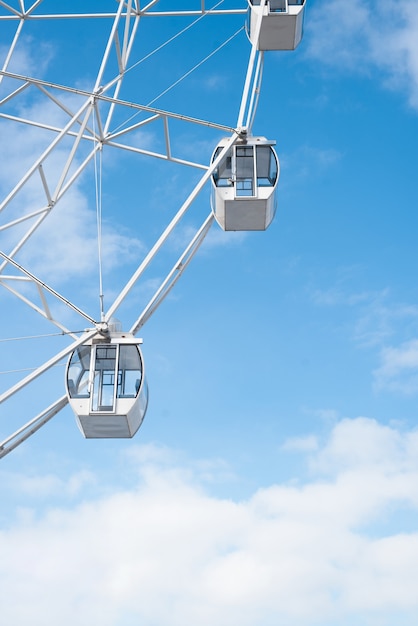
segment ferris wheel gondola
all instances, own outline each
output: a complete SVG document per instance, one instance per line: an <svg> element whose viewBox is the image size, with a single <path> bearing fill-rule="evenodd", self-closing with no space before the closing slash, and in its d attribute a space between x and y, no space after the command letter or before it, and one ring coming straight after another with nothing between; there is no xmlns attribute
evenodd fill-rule
<svg viewBox="0 0 418 626"><path fill-rule="evenodd" d="M275 142L269 141L262 137L248 137L244 136L230 148L214 171L212 177L212 194L211 203L215 218L224 231L248 231L265 230L271 223L274 217L276 206L275 192L279 177L279 162L273 146ZM225 145L225 140L217 146L212 158L213 163Z"/></svg>
<svg viewBox="0 0 418 626"><path fill-rule="evenodd" d="M258 49L263 51L282 50L295 50L301 41L303 33L303 26L305 7L305 0L268 0L264 2L261 0L249 0L250 7L249 12L249 17L248 32L251 42L256 44ZM261 26L259 34L257 31L257 24L261 17Z"/></svg>
<svg viewBox="0 0 418 626"><path fill-rule="evenodd" d="M145 415L148 403L148 389L145 377L142 353L139 346L142 342L131 334L115 330L113 323L111 329L103 336L93 338L73 351L68 362L66 372L66 386L69 402L81 431L86 438L132 438L141 425Z"/></svg>

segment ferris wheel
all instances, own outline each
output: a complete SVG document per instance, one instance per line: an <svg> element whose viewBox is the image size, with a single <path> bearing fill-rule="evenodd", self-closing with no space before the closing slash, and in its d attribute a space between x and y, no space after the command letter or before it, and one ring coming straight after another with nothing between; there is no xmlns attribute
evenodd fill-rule
<svg viewBox="0 0 418 626"><path fill-rule="evenodd" d="M301 41L306 0L212 0L148 0L110 0L99 3L92 1L0 0L0 144L4 155L0 187L0 283L4 297L2 322L3 332L13 320L7 317L7 303L16 300L24 313L22 328L33 329L33 317L54 329L57 342L41 363L0 393L0 406L4 406L58 365L66 362L66 392L0 442L0 458L12 451L69 404L85 438L123 438L135 435L147 411L148 393L139 332L176 283L215 222L225 231L265 230L274 218L279 166L273 140L253 134L265 51L295 49ZM241 80L234 119L222 120L222 106L214 110L203 96L194 108L181 94L182 85L215 58L219 68L228 59L229 49L237 40L247 51L240 68L233 68ZM140 312L131 305L129 329L123 329L116 318L143 283L147 271L178 232L183 245L157 284L148 285ZM110 237L105 205L114 201L106 185L109 178L120 191L119 219L126 220L126 233L140 221L146 244L122 235ZM163 188L172 171L186 171L189 188L177 204ZM130 270L124 281L106 291L104 276L124 253ZM77 274L89 275L94 288L75 288L70 279ZM157 187L174 208L156 209L153 191ZM172 48L193 33L194 46L184 45L180 60ZM192 228L180 228L198 204ZM211 186L211 202L200 201L202 189ZM76 235L81 223L94 233L90 237ZM202 36L209 27L219 35L210 38ZM199 147L211 145L210 155ZM65 35L66 47L59 47Z"/></svg>

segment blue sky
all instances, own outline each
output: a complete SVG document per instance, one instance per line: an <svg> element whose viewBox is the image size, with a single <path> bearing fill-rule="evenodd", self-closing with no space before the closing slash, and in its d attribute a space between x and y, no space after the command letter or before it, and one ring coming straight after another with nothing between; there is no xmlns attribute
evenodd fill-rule
<svg viewBox="0 0 418 626"><path fill-rule="evenodd" d="M308 0L303 43L294 53L266 53L264 79L253 133L276 140L281 166L276 220L265 233L223 233L216 225L168 298L141 331L151 401L144 423L133 441L84 441L68 408L0 463L0 596L4 623L26 625L180 626L184 624L262 626L416 626L418 615L418 433L416 428L418 385L418 290L416 282L418 115L418 13L415 1ZM200 174L194 169L108 149L103 154L104 291L107 307L196 183ZM20 262L96 318L98 313L94 172L89 167L18 257ZM26 22L10 71L91 90L111 22ZM242 30L229 44L154 104L159 108L235 126L250 47ZM145 105L243 26L244 17L206 17L183 36L128 73L121 97ZM51 138L38 130L0 119L0 191L4 198ZM118 313L124 328L129 328L191 231L209 211L209 189L204 189L176 235ZM63 394L64 366L59 366L0 406L1 440ZM37 366L66 345L66 337L0 342L1 372ZM53 327L5 290L0 291L2 339L56 332ZM172 141L185 158L207 164L221 133L179 124L173 126ZM131 57L132 64L191 22L183 19L143 18ZM27 90L14 112L58 123L63 117L38 92ZM134 139L151 150L159 147L160 137L151 125ZM57 305L53 312L75 331L87 324ZM1 21L0 56L2 64L12 37L12 25ZM20 202L34 207L40 192L35 180ZM0 374L2 392L25 374L17 372ZM51 176L64 157L64 147L48 165ZM67 106L80 106L80 97L67 95ZM9 235L1 234L0 246L10 249ZM104 10L114 11L114 2L102 2ZM223 5L244 7L239 0ZM1 96L12 86L4 81ZM45 12L55 4L44 0Z"/></svg>

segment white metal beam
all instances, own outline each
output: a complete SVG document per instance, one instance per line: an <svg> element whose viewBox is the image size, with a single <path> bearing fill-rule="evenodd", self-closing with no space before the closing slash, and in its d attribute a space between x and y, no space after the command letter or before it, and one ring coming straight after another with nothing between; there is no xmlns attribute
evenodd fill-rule
<svg viewBox="0 0 418 626"><path fill-rule="evenodd" d="M153 314L172 289L196 253L210 229L214 220L214 214L211 212L175 264L172 269L168 274L133 325L130 331L135 336L139 330Z"/></svg>
<svg viewBox="0 0 418 626"><path fill-rule="evenodd" d="M23 379L0 395L0 404L37 378L42 374L66 357L79 346L82 345L100 332L95 327L95 329L88 331L81 337L36 369Z"/></svg>
<svg viewBox="0 0 418 626"><path fill-rule="evenodd" d="M203 175L188 197L170 223L139 266L113 303L106 314L105 319L109 321L145 270L173 231L210 178L212 174L230 148L236 141L239 135L237 131L233 133L215 160Z"/></svg>
<svg viewBox="0 0 418 626"><path fill-rule="evenodd" d="M51 405L15 432L0 443L0 459L4 457L26 440L43 426L68 404L68 397L65 395Z"/></svg>

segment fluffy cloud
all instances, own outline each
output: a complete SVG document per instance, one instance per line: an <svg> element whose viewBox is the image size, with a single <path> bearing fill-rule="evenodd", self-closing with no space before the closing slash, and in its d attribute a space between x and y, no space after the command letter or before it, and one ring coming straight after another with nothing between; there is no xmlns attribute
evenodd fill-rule
<svg viewBox="0 0 418 626"><path fill-rule="evenodd" d="M416 333L416 327L415 323L418 313L418 309L416 305L403 302L395 301L389 288L378 291L365 291L353 290L350 285L354 278L358 278L358 268L341 268L337 272L335 281L328 289L316 288L310 288L310 297L314 305L325 307L342 307L354 311L355 316L351 324L351 334L356 343L364 347L380 347L402 329L407 333Z"/></svg>
<svg viewBox="0 0 418 626"><path fill-rule="evenodd" d="M418 18L415 0L406 0L400 3L395 0L352 0L348 3L344 0L330 0L325 6L321 3L317 3L316 7L310 11L307 26L310 31L310 36L306 38L306 45L311 56L325 64L347 69L351 71L365 73L373 72L377 69L383 72L385 84L391 88L401 89L407 92L412 106L418 108Z"/></svg>
<svg viewBox="0 0 418 626"><path fill-rule="evenodd" d="M377 389L388 389L408 394L416 393L418 390L418 340L416 339L404 343L398 347L388 347L383 349L381 353L381 364L374 372L375 384Z"/></svg>
<svg viewBox="0 0 418 626"><path fill-rule="evenodd" d="M53 56L53 50L51 45L45 41L35 41L31 36L24 38L24 46L18 47L12 56L9 64L7 70L13 73L29 76L36 74L38 76L42 75L48 66ZM2 45L0 48L0 59L5 60L8 54L9 50L6 46Z"/></svg>
<svg viewBox="0 0 418 626"><path fill-rule="evenodd" d="M418 433L401 432L366 418L339 421L321 447L307 446L312 478L304 484L275 484L257 491L246 501L223 500L208 492L198 466L181 467L177 458L152 447L140 447L125 463L133 483L123 491L100 488L99 478L88 477L96 486L98 494L74 506L74 489L63 489L69 495L67 506L54 504L37 516L26 507L24 515L1 529L0 593L4 623L35 626L56 624L85 626L100 622L104 626L140 623L149 626L194 624L228 626L233 622L246 626L287 624L293 626L363 624L414 625L418 616L418 602L415 582L418 575L418 534L396 516L396 511L405 510L415 517L418 510ZM77 478L77 490L82 490L86 480Z"/></svg>

